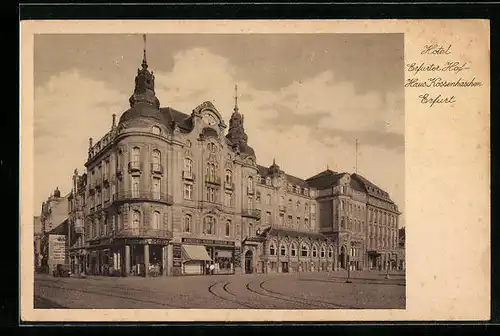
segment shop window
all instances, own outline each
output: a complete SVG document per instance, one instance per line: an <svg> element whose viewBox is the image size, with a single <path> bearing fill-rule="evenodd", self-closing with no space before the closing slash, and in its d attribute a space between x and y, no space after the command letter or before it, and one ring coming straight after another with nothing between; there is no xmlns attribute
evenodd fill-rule
<svg viewBox="0 0 500 336"><path fill-rule="evenodd" d="M183 231L187 233L190 233L192 229L191 228L192 223L192 219L191 215L185 215L184 220L184 224Z"/></svg>
<svg viewBox="0 0 500 336"><path fill-rule="evenodd" d="M269 252L271 256L277 255L276 254L276 249L274 243L271 243L269 248Z"/></svg>

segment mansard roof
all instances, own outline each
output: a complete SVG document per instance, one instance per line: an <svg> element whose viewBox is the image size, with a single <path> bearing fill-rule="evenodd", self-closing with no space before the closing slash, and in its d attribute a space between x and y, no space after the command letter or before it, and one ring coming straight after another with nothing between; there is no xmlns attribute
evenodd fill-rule
<svg viewBox="0 0 500 336"><path fill-rule="evenodd" d="M338 182L338 180L346 173L340 173L333 171L327 168L326 170L314 176L307 179L306 181L308 185L316 189L321 190L326 189L331 187Z"/></svg>
<svg viewBox="0 0 500 336"><path fill-rule="evenodd" d="M394 204L394 203L391 199L388 193L364 177L356 173L351 175L351 180L356 180L359 184L363 186L363 191L367 193L371 196L381 199Z"/></svg>

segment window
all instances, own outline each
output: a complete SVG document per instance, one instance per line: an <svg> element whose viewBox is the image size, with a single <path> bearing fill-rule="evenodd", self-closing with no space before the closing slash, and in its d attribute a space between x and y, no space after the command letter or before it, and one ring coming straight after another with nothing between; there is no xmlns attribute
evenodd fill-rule
<svg viewBox="0 0 500 336"><path fill-rule="evenodd" d="M227 192L226 191L225 196L224 202L225 206L230 207L232 206L232 194L231 192Z"/></svg>
<svg viewBox="0 0 500 336"><path fill-rule="evenodd" d="M277 255L276 254L276 249L274 243L271 243L269 248L269 252L271 256Z"/></svg>
<svg viewBox="0 0 500 336"><path fill-rule="evenodd" d="M186 147L191 148L192 144L190 140L186 140Z"/></svg>
<svg viewBox="0 0 500 336"><path fill-rule="evenodd" d="M161 133L161 129L157 126L153 126L152 129L152 133L156 135L160 135Z"/></svg>
<svg viewBox="0 0 500 336"><path fill-rule="evenodd" d="M184 184L184 199L190 200L192 199L192 195L193 187L191 184Z"/></svg>
<svg viewBox="0 0 500 336"><path fill-rule="evenodd" d="M266 212L266 224L269 225L271 224L271 212L267 211L269 212Z"/></svg>
<svg viewBox="0 0 500 336"><path fill-rule="evenodd" d="M216 164L211 163L207 163L206 174L206 179L209 181L215 181L216 172L215 165Z"/></svg>
<svg viewBox="0 0 500 336"><path fill-rule="evenodd" d="M307 213L309 210L309 205L306 201L305 206L305 212Z"/></svg>
<svg viewBox="0 0 500 336"><path fill-rule="evenodd" d="M248 177L247 180L247 189L248 193L253 193L253 179L252 177Z"/></svg>
<svg viewBox="0 0 500 336"><path fill-rule="evenodd" d="M296 211L299 211L300 207L300 201L297 201L296 204Z"/></svg>
<svg viewBox="0 0 500 336"><path fill-rule="evenodd" d="M292 210L292 199L289 199L288 202L288 206L291 212Z"/></svg>
<svg viewBox="0 0 500 336"><path fill-rule="evenodd" d="M311 204L311 213L315 213L316 211L316 205L315 204Z"/></svg>
<svg viewBox="0 0 500 336"><path fill-rule="evenodd" d="M185 215L184 219L183 228L183 232L189 233L192 232L191 229L192 219L191 215Z"/></svg>
<svg viewBox="0 0 500 336"><path fill-rule="evenodd" d="M161 219L160 221L161 215L159 211L154 211L153 214L153 223L152 228L155 230L159 230L160 228Z"/></svg>
<svg viewBox="0 0 500 336"><path fill-rule="evenodd" d="M251 223L249 223L248 230L248 237L252 237L253 235L253 224Z"/></svg>
<svg viewBox="0 0 500 336"><path fill-rule="evenodd" d="M248 197L247 202L247 209L253 209L253 201L251 197Z"/></svg>
<svg viewBox="0 0 500 336"><path fill-rule="evenodd" d="M283 245L281 245L280 250L280 254L281 256L285 256L286 254L286 247Z"/></svg>
<svg viewBox="0 0 500 336"><path fill-rule="evenodd" d="M279 216L279 225L282 226L284 225L284 216L285 215L281 214Z"/></svg>
<svg viewBox="0 0 500 336"><path fill-rule="evenodd" d="M325 258L326 252L324 247L321 247L320 252L320 256L321 258Z"/></svg>
<svg viewBox="0 0 500 336"><path fill-rule="evenodd" d="M186 175L191 176L192 174L192 167L193 163L191 159L187 158L185 158L184 161L184 173L185 171Z"/></svg>
<svg viewBox="0 0 500 336"><path fill-rule="evenodd" d="M230 184L231 182L232 184L232 172L230 170L226 170L225 175L225 182Z"/></svg>
<svg viewBox="0 0 500 336"><path fill-rule="evenodd" d="M304 225L306 228L309 227L309 219L308 218L304 218Z"/></svg>
<svg viewBox="0 0 500 336"><path fill-rule="evenodd" d="M135 162L140 162L140 148L138 147L134 147L132 150L132 161Z"/></svg>
<svg viewBox="0 0 500 336"><path fill-rule="evenodd" d="M153 199L160 199L161 184L161 180L162 179L154 177L156 178L153 178Z"/></svg>
<svg viewBox="0 0 500 336"><path fill-rule="evenodd" d="M133 210L132 215L132 228L134 229L138 229L140 226L140 221L141 213L137 210Z"/></svg>
<svg viewBox="0 0 500 336"><path fill-rule="evenodd" d="M267 177L265 181L266 181L266 185L270 186L271 184L271 178L269 177Z"/></svg>
<svg viewBox="0 0 500 336"><path fill-rule="evenodd" d="M152 163L155 165L159 165L161 161L161 152L159 150L155 149L152 153Z"/></svg>
<svg viewBox="0 0 500 336"><path fill-rule="evenodd" d="M287 221L287 226L291 227L293 223L292 224L293 219L291 215L289 215Z"/></svg>
<svg viewBox="0 0 500 336"><path fill-rule="evenodd" d="M328 258L333 258L333 250L330 246L328 249Z"/></svg>
<svg viewBox="0 0 500 336"><path fill-rule="evenodd" d="M216 148L215 144L213 143L209 143L207 146L208 150L211 152L215 152Z"/></svg>
<svg viewBox="0 0 500 336"><path fill-rule="evenodd" d="M269 205L271 204L271 196L272 195L268 194L266 196L266 204Z"/></svg>
<svg viewBox="0 0 500 336"><path fill-rule="evenodd" d="M302 218L298 217L296 219L296 227L298 228L300 225L300 219Z"/></svg>
<svg viewBox="0 0 500 336"><path fill-rule="evenodd" d="M131 180L132 188L132 197L137 198L139 197L139 181L140 181L138 176L132 176Z"/></svg>
<svg viewBox="0 0 500 336"><path fill-rule="evenodd" d="M226 223L225 230L225 236L230 236L230 232L231 222L229 219Z"/></svg>
<svg viewBox="0 0 500 336"><path fill-rule="evenodd" d="M207 187L206 190L206 200L209 202L215 203L216 199L216 195L215 188L211 187Z"/></svg>
<svg viewBox="0 0 500 336"><path fill-rule="evenodd" d="M296 246L294 242L291 246L291 256L295 257L296 255Z"/></svg>
<svg viewBox="0 0 500 336"><path fill-rule="evenodd" d="M213 217L209 216L204 218L204 233L212 235L215 234L215 220Z"/></svg>
<svg viewBox="0 0 500 336"><path fill-rule="evenodd" d="M308 247L304 244L303 246L302 244L301 251L301 256L303 257L307 257L309 253Z"/></svg>
<svg viewBox="0 0 500 336"><path fill-rule="evenodd" d="M260 192L257 192L256 195L256 203L260 204L261 202L261 196Z"/></svg>
<svg viewBox="0 0 500 336"><path fill-rule="evenodd" d="M313 246L312 251L312 257L317 257L317 247L315 246Z"/></svg>

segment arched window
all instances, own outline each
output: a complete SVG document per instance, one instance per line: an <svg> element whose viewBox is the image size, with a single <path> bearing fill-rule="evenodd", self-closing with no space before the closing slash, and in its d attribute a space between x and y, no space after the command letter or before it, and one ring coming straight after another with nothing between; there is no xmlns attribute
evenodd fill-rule
<svg viewBox="0 0 500 336"><path fill-rule="evenodd" d="M333 258L333 249L334 248L330 247L328 249L328 258Z"/></svg>
<svg viewBox="0 0 500 336"><path fill-rule="evenodd" d="M324 247L321 247L320 252L320 256L321 258L325 258L326 254L326 251Z"/></svg>
<svg viewBox="0 0 500 336"><path fill-rule="evenodd" d="M283 245L281 245L280 250L280 255L282 256L286 256L286 247Z"/></svg>
<svg viewBox="0 0 500 336"><path fill-rule="evenodd" d="M204 233L212 235L215 234L215 221L214 217L208 216L204 218Z"/></svg>
<svg viewBox="0 0 500 336"><path fill-rule="evenodd" d="M232 181L232 172L230 170L226 170L225 175L225 180L227 183L231 183Z"/></svg>
<svg viewBox="0 0 500 336"><path fill-rule="evenodd" d="M308 257L309 251L308 247L306 246L308 245L302 244L301 249L301 256L304 257Z"/></svg>
<svg viewBox="0 0 500 336"><path fill-rule="evenodd" d="M183 232L189 233L192 232L191 229L192 219L191 215L187 214L189 215L185 215L184 220Z"/></svg>
<svg viewBox="0 0 500 336"><path fill-rule="evenodd" d="M296 211L299 211L300 209L300 201L297 201L296 204Z"/></svg>
<svg viewBox="0 0 500 336"><path fill-rule="evenodd" d="M291 256L295 257L297 252L297 248L295 243L292 243L291 248Z"/></svg>
<svg viewBox="0 0 500 336"><path fill-rule="evenodd" d="M154 211L153 214L153 221L152 225L154 230L160 230L161 216L160 212L158 211Z"/></svg>
<svg viewBox="0 0 500 336"><path fill-rule="evenodd" d="M247 189L248 193L253 193L253 179L250 175L247 179Z"/></svg>
<svg viewBox="0 0 500 336"><path fill-rule="evenodd" d="M309 205L306 201L305 206L305 212L307 213L309 210Z"/></svg>
<svg viewBox="0 0 500 336"><path fill-rule="evenodd" d="M138 229L140 226L141 219L141 215L140 211L136 210L133 210L132 215L132 228L134 229Z"/></svg>
<svg viewBox="0 0 500 336"><path fill-rule="evenodd" d="M317 248L318 247L314 246L312 248L312 257L315 257L313 258L317 257Z"/></svg>
<svg viewBox="0 0 500 336"><path fill-rule="evenodd" d="M270 243L269 252L271 256L277 255L276 254L276 248L273 242Z"/></svg>
<svg viewBox="0 0 500 336"><path fill-rule="evenodd" d="M229 220L226 221L225 230L225 236L230 236L231 226L231 221Z"/></svg>
<svg viewBox="0 0 500 336"><path fill-rule="evenodd" d="M132 152L132 160L130 161L136 162L140 162L140 148L138 147L133 147Z"/></svg>
<svg viewBox="0 0 500 336"><path fill-rule="evenodd" d="M152 163L155 165L159 165L161 162L161 152L159 150L155 149L152 153Z"/></svg>
<svg viewBox="0 0 500 336"><path fill-rule="evenodd" d="M271 196L272 195L268 194L266 196L266 204L270 205L271 203Z"/></svg>
<svg viewBox="0 0 500 336"><path fill-rule="evenodd" d="M161 129L157 126L153 126L152 129L152 133L156 135L160 135L161 133Z"/></svg>

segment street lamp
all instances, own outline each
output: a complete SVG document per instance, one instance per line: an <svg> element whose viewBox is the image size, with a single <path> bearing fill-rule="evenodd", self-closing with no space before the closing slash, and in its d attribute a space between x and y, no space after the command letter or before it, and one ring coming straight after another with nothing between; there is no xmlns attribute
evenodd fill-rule
<svg viewBox="0 0 500 336"><path fill-rule="evenodd" d="M350 279L350 255L347 255L347 266L348 274L347 278L346 283L352 283L352 281Z"/></svg>
<svg viewBox="0 0 500 336"><path fill-rule="evenodd" d="M385 279L389 279L389 272L390 264L390 260L388 260L387 263L387 270L386 274Z"/></svg>

